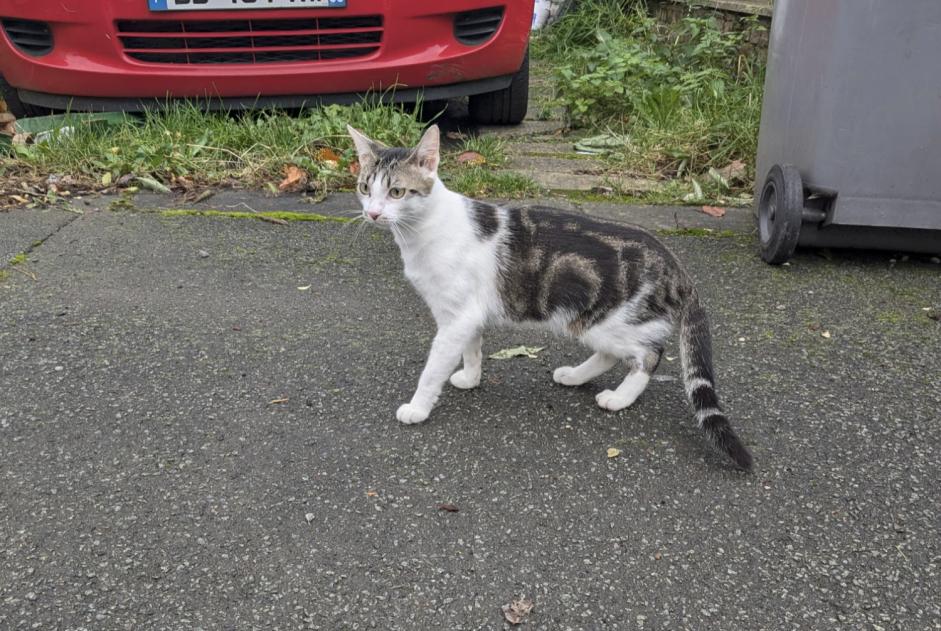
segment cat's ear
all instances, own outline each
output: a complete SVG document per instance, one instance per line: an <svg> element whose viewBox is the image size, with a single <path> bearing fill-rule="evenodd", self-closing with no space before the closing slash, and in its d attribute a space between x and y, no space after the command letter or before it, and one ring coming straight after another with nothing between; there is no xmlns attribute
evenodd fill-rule
<svg viewBox="0 0 941 631"><path fill-rule="evenodd" d="M419 167L431 174L435 174L439 165L440 155L440 134L437 125L432 125L424 134L413 154L412 159Z"/></svg>
<svg viewBox="0 0 941 631"><path fill-rule="evenodd" d="M351 126L347 125L348 132L353 141L359 157L359 162L362 164L375 163L378 151L382 146L369 138L362 133Z"/></svg>

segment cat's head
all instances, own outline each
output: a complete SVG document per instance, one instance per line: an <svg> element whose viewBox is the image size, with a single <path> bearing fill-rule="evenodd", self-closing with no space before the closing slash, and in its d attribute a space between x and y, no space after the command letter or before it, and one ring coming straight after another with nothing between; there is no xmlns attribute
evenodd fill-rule
<svg viewBox="0 0 941 631"><path fill-rule="evenodd" d="M391 148L370 139L349 125L348 130L358 153L360 168L357 185L357 195L363 207L363 216L367 222L386 226L407 225L420 217L428 208L427 201L437 181L437 171L440 154L440 141L438 127L433 125L425 133L415 148Z"/></svg>

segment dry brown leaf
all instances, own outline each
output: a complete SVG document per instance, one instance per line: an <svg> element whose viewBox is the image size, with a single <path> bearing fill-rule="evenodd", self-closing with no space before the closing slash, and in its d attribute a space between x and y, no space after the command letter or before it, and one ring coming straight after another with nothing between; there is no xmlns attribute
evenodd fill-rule
<svg viewBox="0 0 941 631"><path fill-rule="evenodd" d="M308 180L308 175L304 170L292 164L288 164L283 167L284 178L278 187L279 192L297 192L305 188Z"/></svg>
<svg viewBox="0 0 941 631"><path fill-rule="evenodd" d="M513 600L510 604L504 605L501 608L505 618L511 625L517 625L521 624L534 608L534 602L528 598L524 596Z"/></svg>
<svg viewBox="0 0 941 631"><path fill-rule="evenodd" d="M372 490L367 490L366 494L368 498L369 497L377 497L378 495L378 493L376 491Z"/></svg>
<svg viewBox="0 0 941 631"><path fill-rule="evenodd" d="M340 156L332 149L326 147L318 149L315 155L316 160L324 162L333 162L335 163L340 161Z"/></svg>
<svg viewBox="0 0 941 631"><path fill-rule="evenodd" d="M0 124L5 125L13 122L17 119L12 113L8 112L0 112Z"/></svg>
<svg viewBox="0 0 941 631"><path fill-rule="evenodd" d="M745 163L739 160L735 160L726 166L717 170L727 181L731 183L735 181L745 181L747 174L747 169Z"/></svg>
<svg viewBox="0 0 941 631"><path fill-rule="evenodd" d="M485 157L479 153L471 151L466 151L457 156L457 163L461 165L476 166L480 166L486 164L487 161Z"/></svg>
<svg viewBox="0 0 941 631"><path fill-rule="evenodd" d="M726 209L722 207L708 206L701 206L701 211L706 214L710 216L715 218L719 218L723 217L726 213Z"/></svg>
<svg viewBox="0 0 941 631"><path fill-rule="evenodd" d="M450 503L442 503L437 505L437 509L441 511L450 512L459 512L460 508L455 505Z"/></svg>
<svg viewBox="0 0 941 631"><path fill-rule="evenodd" d="M360 165L358 161L352 161L349 166L348 169L351 174L358 177L360 170Z"/></svg>
<svg viewBox="0 0 941 631"><path fill-rule="evenodd" d="M616 458L622 453L620 449L616 448L608 448L607 451L607 457L610 458Z"/></svg>

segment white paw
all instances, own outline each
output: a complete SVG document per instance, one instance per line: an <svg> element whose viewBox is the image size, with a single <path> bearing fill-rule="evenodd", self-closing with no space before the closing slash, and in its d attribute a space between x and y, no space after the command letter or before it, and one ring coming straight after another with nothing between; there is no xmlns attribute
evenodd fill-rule
<svg viewBox="0 0 941 631"><path fill-rule="evenodd" d="M556 369L553 373L553 380L557 383L568 386L577 386L582 384L583 382L575 377L575 368L570 366L563 366Z"/></svg>
<svg viewBox="0 0 941 631"><path fill-rule="evenodd" d="M629 406L633 401L619 395L615 391L609 390L605 390L596 395L596 402L601 408L612 411L619 411Z"/></svg>
<svg viewBox="0 0 941 631"><path fill-rule="evenodd" d="M427 419L429 414L429 410L424 410L410 404L403 404L397 409L396 416L399 421L404 424L416 424L421 423Z"/></svg>
<svg viewBox="0 0 941 631"><path fill-rule="evenodd" d="M477 387L480 382L480 373L475 374L468 374L467 371L462 369L451 375L450 379L450 383L454 386L460 389L471 389Z"/></svg>

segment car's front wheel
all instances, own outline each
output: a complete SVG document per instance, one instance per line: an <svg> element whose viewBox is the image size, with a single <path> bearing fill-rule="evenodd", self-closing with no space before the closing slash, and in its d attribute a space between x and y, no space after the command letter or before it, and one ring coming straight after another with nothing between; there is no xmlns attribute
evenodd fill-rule
<svg viewBox="0 0 941 631"><path fill-rule="evenodd" d="M518 124L523 121L528 109L529 93L529 54L527 49L520 70L515 74L509 87L493 92L469 96L469 112L472 119L476 122L482 124L495 124L499 125Z"/></svg>

